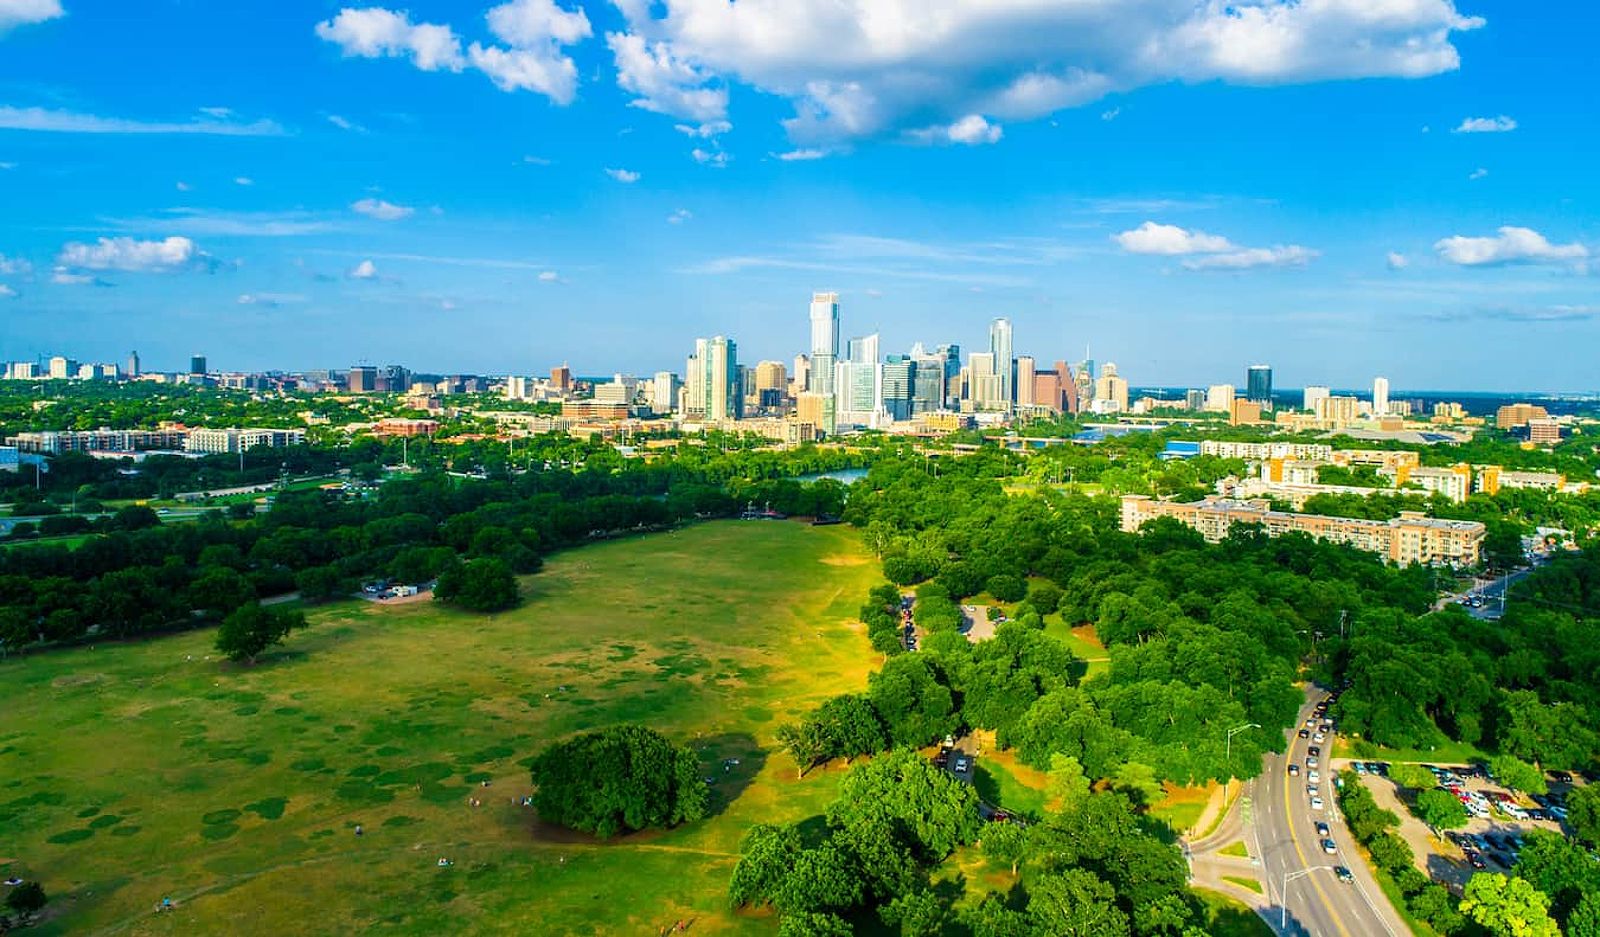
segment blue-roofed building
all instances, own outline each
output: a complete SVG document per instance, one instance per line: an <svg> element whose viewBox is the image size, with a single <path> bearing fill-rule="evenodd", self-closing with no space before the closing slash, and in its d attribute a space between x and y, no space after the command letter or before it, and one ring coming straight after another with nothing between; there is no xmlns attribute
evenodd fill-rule
<svg viewBox="0 0 1600 937"><path fill-rule="evenodd" d="M1201 455L1201 444L1197 441L1169 441L1165 449L1159 456L1163 460L1189 459Z"/></svg>
<svg viewBox="0 0 1600 937"><path fill-rule="evenodd" d="M0 471L6 471L17 472L20 467L20 453L16 447L0 446Z"/></svg>

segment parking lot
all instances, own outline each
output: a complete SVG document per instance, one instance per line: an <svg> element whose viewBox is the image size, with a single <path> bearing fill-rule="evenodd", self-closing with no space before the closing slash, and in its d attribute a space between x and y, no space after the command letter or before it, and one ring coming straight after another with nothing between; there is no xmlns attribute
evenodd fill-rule
<svg viewBox="0 0 1600 937"><path fill-rule="evenodd" d="M1361 765L1358 775L1380 806L1392 811L1402 820L1398 833L1412 848L1418 868L1433 880L1454 887L1462 886L1477 871L1508 872L1514 865L1524 837L1531 830L1539 829L1559 833L1567 833L1549 808L1525 796L1516 795L1489 780L1481 769L1471 766L1436 766L1441 785L1455 792L1472 813L1469 823L1462 829L1437 835L1412 813L1403 800L1396 784L1388 779L1386 763L1339 760L1336 767L1354 770ZM1551 782L1551 794L1543 799L1558 810L1572 784ZM1384 770L1377 773L1370 768L1381 765Z"/></svg>

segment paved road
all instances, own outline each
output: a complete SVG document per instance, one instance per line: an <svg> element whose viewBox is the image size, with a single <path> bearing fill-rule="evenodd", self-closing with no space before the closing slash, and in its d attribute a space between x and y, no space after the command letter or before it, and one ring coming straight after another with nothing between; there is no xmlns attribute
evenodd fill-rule
<svg viewBox="0 0 1600 937"><path fill-rule="evenodd" d="M1326 766L1333 736L1321 743L1297 737L1297 730L1290 730L1286 755L1267 754L1262 775L1252 783L1254 808L1248 846L1258 858L1271 909L1262 914L1279 933L1324 937L1401 937L1409 932L1378 887L1367 864L1356 851L1356 844L1338 814L1334 787ZM1307 799L1306 749L1313 744L1322 748L1320 791L1325 808L1313 811ZM1329 856L1323 850L1314 825L1319 819L1329 823L1338 853ZM1327 694L1313 690L1300 714L1301 724L1310 716L1315 703ZM1331 869L1339 864L1350 869L1355 879L1350 883L1341 882ZM1288 777L1287 765L1292 762L1301 764L1300 776ZM1285 876L1311 870L1284 885ZM1279 928L1287 908L1287 926Z"/></svg>

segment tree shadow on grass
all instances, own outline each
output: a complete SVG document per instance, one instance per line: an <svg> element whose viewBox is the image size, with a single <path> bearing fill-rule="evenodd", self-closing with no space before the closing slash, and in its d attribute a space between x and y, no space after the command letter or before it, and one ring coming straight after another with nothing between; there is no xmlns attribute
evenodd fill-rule
<svg viewBox="0 0 1600 937"><path fill-rule="evenodd" d="M707 818L719 816L747 790L764 768L768 755L752 735L736 732L696 738L690 743L700 757L703 777L707 779L709 795L706 814Z"/></svg>

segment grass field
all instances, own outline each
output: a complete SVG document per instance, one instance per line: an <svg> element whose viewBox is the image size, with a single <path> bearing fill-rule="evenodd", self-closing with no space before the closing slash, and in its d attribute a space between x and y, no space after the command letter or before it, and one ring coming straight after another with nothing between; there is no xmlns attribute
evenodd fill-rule
<svg viewBox="0 0 1600 937"><path fill-rule="evenodd" d="M33 656L0 665L0 873L38 877L54 897L40 934L314 933L457 934L656 934L663 925L692 918L695 934L771 934L772 919L731 914L724 897L739 838L752 822L800 819L831 801L845 769L813 770L803 782L771 738L778 721L833 693L860 688L878 661L853 617L877 574L849 528L728 522L564 552L523 585L527 603L514 612L488 617L453 612L426 602L385 607L350 602L312 612L313 626L252 669L214 660L209 632ZM538 827L519 799L529 791L525 759L555 738L619 721L642 721L700 749L713 791L712 817L689 827L599 845ZM171 914L152 913L164 895L179 905Z"/></svg>
<svg viewBox="0 0 1600 937"><path fill-rule="evenodd" d="M1433 749L1397 749L1384 747L1340 736L1334 748L1334 757L1393 762L1446 764L1457 765L1488 760L1489 755L1480 748L1467 743L1449 741Z"/></svg>
<svg viewBox="0 0 1600 937"><path fill-rule="evenodd" d="M1206 931L1213 937L1271 937L1273 932L1266 922L1246 906L1223 894L1205 889L1194 889L1207 907L1208 917Z"/></svg>

